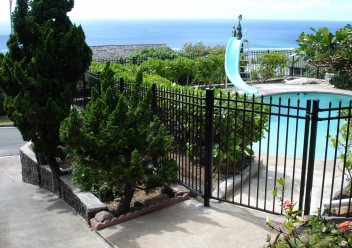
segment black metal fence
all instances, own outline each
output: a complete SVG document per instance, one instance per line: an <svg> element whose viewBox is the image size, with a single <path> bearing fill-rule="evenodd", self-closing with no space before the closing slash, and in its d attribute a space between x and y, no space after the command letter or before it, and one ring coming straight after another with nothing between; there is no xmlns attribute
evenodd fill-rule
<svg viewBox="0 0 352 248"><path fill-rule="evenodd" d="M285 101L280 98L262 96L258 98L249 97L231 93L222 93L212 89L186 91L154 87L153 92L154 113L164 122L175 139L175 150L170 156L178 161L179 168L178 177L181 182L204 198L204 205L210 205L210 198L271 213L282 214L280 203L271 193L277 185L276 180L284 177L286 186L280 197L297 203L296 208L304 209L305 214L313 214L320 208L326 215L351 216L352 193L350 188L351 164L349 154L352 138L352 130L350 130L352 101L344 106L340 103L334 107L331 102L328 106L321 106L318 100L309 100L302 102ZM131 87L121 79L118 83L120 88L127 90ZM85 74L86 81L95 82L97 76ZM77 104L82 105L80 99ZM83 96L88 96L87 91Z"/></svg>

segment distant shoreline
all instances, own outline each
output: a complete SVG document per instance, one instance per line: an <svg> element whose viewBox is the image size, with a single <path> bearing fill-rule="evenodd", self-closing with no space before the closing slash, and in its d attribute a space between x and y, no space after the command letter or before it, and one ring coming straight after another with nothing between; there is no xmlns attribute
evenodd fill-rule
<svg viewBox="0 0 352 248"><path fill-rule="evenodd" d="M161 47L168 47L167 44L131 44L129 45L106 45L90 46L90 47L92 51L92 59L94 60L105 61L114 59L127 57L129 54L135 51L140 50L144 48ZM265 51L265 50L269 51L274 50L278 51L283 50L293 50L296 48L252 48L251 50L255 51L256 50ZM1 53L5 54L8 50L1 50L0 53Z"/></svg>
<svg viewBox="0 0 352 248"><path fill-rule="evenodd" d="M165 44L133 44L129 45L112 45L92 46L89 47L92 49L93 54L92 58L94 59L92 60L109 60L128 56L131 53L135 51L140 50L144 48L163 47L164 47L168 46Z"/></svg>

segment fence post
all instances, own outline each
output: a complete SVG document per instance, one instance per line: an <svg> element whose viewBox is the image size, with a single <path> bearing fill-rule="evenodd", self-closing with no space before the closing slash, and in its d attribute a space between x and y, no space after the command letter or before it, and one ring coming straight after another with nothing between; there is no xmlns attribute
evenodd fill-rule
<svg viewBox="0 0 352 248"><path fill-rule="evenodd" d="M120 77L119 83L120 93L122 94L124 92L125 88L125 82L123 78L124 77Z"/></svg>
<svg viewBox="0 0 352 248"><path fill-rule="evenodd" d="M308 144L310 129L309 130L310 125L311 107L311 100L307 100L306 107L306 114L305 123L304 134L303 149L302 160L301 179L300 189L299 204L299 210L303 210L304 195L305 191L306 173L308 153Z"/></svg>
<svg viewBox="0 0 352 248"><path fill-rule="evenodd" d="M309 147L308 168L307 176L307 180L305 196L305 200L304 215L309 215L310 213L311 198L312 192L313 183L314 169L315 158L316 142L317 135L318 117L319 104L319 100L313 100L313 107L311 115L311 129Z"/></svg>
<svg viewBox="0 0 352 248"><path fill-rule="evenodd" d="M151 105L152 111L152 115L156 115L157 109L157 102L156 87L156 83L153 83L152 86L152 96Z"/></svg>
<svg viewBox="0 0 352 248"><path fill-rule="evenodd" d="M213 153L214 131L214 126L213 128L214 120L214 90L209 87L206 91L206 102L205 125L205 167L204 190L204 206L210 206L210 199L212 195L212 177L213 157Z"/></svg>

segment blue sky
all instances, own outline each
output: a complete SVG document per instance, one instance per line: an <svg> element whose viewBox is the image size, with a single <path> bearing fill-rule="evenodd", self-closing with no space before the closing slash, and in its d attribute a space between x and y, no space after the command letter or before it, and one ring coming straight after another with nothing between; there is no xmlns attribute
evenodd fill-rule
<svg viewBox="0 0 352 248"><path fill-rule="evenodd" d="M100 19L124 19L128 18L135 19L148 18L152 19L167 18L186 18L225 19L232 19L237 18L238 14L242 14L245 19L283 19L306 20L341 20L351 23L352 19L352 0L147 0L127 0L122 1L112 0L75 0L75 8L70 14L71 19L85 19L89 18ZM9 18L9 0L0 0L0 19L1 25L5 25ZM15 0L13 0L13 7L15 4Z"/></svg>

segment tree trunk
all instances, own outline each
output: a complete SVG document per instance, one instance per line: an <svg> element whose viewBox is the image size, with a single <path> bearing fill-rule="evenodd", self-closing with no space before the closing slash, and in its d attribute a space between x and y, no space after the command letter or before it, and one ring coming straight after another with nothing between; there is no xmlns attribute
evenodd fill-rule
<svg viewBox="0 0 352 248"><path fill-rule="evenodd" d="M61 191L59 178L61 175L62 174L56 159L55 156L49 155L48 157L49 167L51 170L52 174L53 188L53 192L57 194L61 197Z"/></svg>
<svg viewBox="0 0 352 248"><path fill-rule="evenodd" d="M117 217L128 212L130 210L130 206L135 190L131 183L126 183L121 201L118 207L118 208L114 214Z"/></svg>

